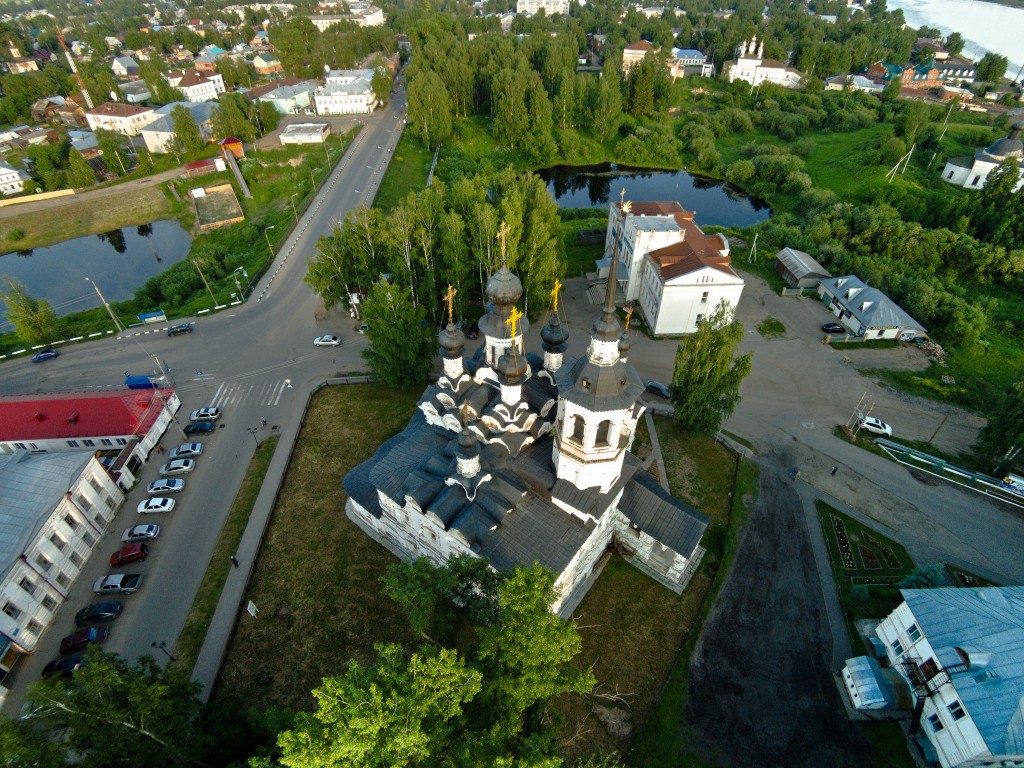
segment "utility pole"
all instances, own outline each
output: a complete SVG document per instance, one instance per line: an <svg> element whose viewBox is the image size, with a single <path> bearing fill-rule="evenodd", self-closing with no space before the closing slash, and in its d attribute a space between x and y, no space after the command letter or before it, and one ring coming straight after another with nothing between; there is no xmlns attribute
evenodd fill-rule
<svg viewBox="0 0 1024 768"><path fill-rule="evenodd" d="M211 297L214 306L216 307L217 301L200 267L199 260L197 259L192 259L191 261L193 265L197 270L207 290Z"/></svg>
<svg viewBox="0 0 1024 768"><path fill-rule="evenodd" d="M124 332L124 328L113 312L112 309L99 289L97 284L88 277L84 278L92 284L94 288L115 325L119 333Z"/></svg>
<svg viewBox="0 0 1024 768"><path fill-rule="evenodd" d="M71 70L75 77L79 87L80 92L88 109L92 111L94 104L74 61L73 57L67 47L65 39L59 26L55 20L54 24L58 41L62 49L69 64Z"/></svg>

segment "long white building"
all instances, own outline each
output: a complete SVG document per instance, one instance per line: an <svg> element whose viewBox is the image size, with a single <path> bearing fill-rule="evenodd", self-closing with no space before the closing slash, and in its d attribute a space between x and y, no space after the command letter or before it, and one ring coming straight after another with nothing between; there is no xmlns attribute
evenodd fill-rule
<svg viewBox="0 0 1024 768"><path fill-rule="evenodd" d="M354 114L366 114L371 112L378 106L372 88L373 69L360 69L358 70L330 70L326 75L324 84L314 92L313 97L317 115Z"/></svg>

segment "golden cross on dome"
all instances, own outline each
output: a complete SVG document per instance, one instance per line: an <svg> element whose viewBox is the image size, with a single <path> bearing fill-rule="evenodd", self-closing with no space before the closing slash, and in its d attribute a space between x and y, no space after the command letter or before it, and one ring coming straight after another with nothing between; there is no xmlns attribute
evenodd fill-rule
<svg viewBox="0 0 1024 768"><path fill-rule="evenodd" d="M513 306L508 319L504 323L510 327L510 337L514 339L517 334L518 321L523 317L523 313L519 311L517 307Z"/></svg>
<svg viewBox="0 0 1024 768"><path fill-rule="evenodd" d="M443 298L443 300L447 308L449 324L453 323L453 309L454 299L458 291L449 283L447 291Z"/></svg>
<svg viewBox="0 0 1024 768"><path fill-rule="evenodd" d="M502 263L504 266L506 262L506 242L510 229L507 222L503 221L497 233L497 238L500 242L501 246L500 247Z"/></svg>
<svg viewBox="0 0 1024 768"><path fill-rule="evenodd" d="M560 280L556 278L554 284L553 288L550 294L552 298L552 311L557 314L558 308L559 293L562 287L562 284Z"/></svg>
<svg viewBox="0 0 1024 768"><path fill-rule="evenodd" d="M634 309L632 305L628 305L624 307L624 309L626 315L625 330L628 331L630 326L631 316L633 313Z"/></svg>
<svg viewBox="0 0 1024 768"><path fill-rule="evenodd" d="M620 193L620 209L623 216L630 214L632 203L629 201L625 201L626 190L624 186Z"/></svg>

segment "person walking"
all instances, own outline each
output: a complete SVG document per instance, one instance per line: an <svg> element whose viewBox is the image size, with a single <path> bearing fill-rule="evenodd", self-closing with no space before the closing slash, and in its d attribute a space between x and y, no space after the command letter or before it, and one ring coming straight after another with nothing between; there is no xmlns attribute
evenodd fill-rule
<svg viewBox="0 0 1024 768"><path fill-rule="evenodd" d="M240 564L237 558L233 555L230 555L230 560L233 566L236 568L240 567Z"/></svg>
<svg viewBox="0 0 1024 768"><path fill-rule="evenodd" d="M794 481L799 478L800 474L800 469L797 467L793 467L789 474L790 479Z"/></svg>
<svg viewBox="0 0 1024 768"><path fill-rule="evenodd" d="M838 471L838 466L832 466L831 471L831 473L830 473L832 477L836 476L836 475Z"/></svg>

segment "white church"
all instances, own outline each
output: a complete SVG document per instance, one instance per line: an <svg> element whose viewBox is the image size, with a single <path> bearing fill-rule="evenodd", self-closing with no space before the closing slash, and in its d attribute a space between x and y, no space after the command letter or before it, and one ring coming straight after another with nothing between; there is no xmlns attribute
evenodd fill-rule
<svg viewBox="0 0 1024 768"><path fill-rule="evenodd" d="M1000 139L989 147L976 150L974 158L958 158L948 161L945 166L942 177L944 181L969 189L982 189L987 182L989 174L1007 159L1015 159L1020 167L1020 174L1014 191L1024 188L1024 130L1024 120L1014 124L1009 135Z"/></svg>
<svg viewBox="0 0 1024 768"><path fill-rule="evenodd" d="M736 59L728 61L723 66L723 75L730 83L740 79L754 86L758 86L765 82L772 83L791 89L797 89L803 86L804 75L798 70L787 66L782 62L764 58L764 43L755 37L748 41L744 41L736 50Z"/></svg>
<svg viewBox="0 0 1024 768"><path fill-rule="evenodd" d="M520 281L504 264L486 283L487 313L479 323L485 342L472 356L465 355L466 337L450 321L439 337L444 373L422 395L418 412L403 431L383 444L371 459L352 470L344 480L347 515L366 533L401 558L424 556L439 564L459 554L486 558L497 571L539 563L557 574L554 611L567 618L600 574L613 548L668 588L681 593L705 551L698 545L710 520L701 512L672 496L647 474L630 451L644 407L640 399L645 385L626 359L631 343L614 307L615 266L613 262L604 308L593 326L587 354L564 360L568 334L558 312L558 284L553 292L551 317L542 330L543 358L527 351L522 340L528 324L517 306L524 292Z"/></svg>

